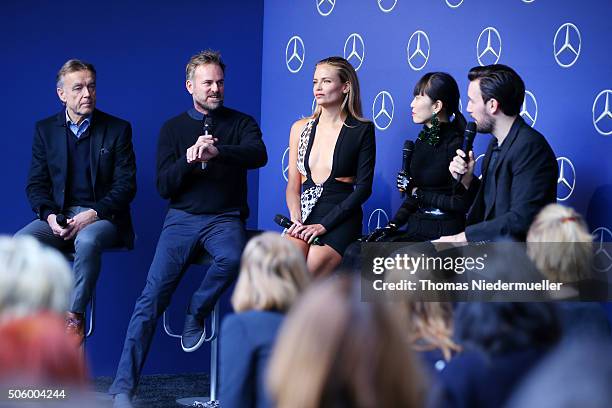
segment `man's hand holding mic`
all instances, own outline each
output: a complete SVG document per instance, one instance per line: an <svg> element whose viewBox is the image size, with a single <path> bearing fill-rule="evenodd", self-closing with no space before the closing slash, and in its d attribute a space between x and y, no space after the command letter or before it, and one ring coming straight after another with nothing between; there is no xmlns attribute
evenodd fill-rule
<svg viewBox="0 0 612 408"><path fill-rule="evenodd" d="M466 162L466 155L464 151L460 149L457 149L457 154L454 158L449 165L449 170L452 176L457 180L461 181L466 190L467 190L472 182L475 163L473 151L469 151L469 158Z"/></svg>
<svg viewBox="0 0 612 408"><path fill-rule="evenodd" d="M195 144L186 150L186 158L188 163L199 162L207 162L218 155L219 152L214 143L219 140L212 135L208 134L199 136Z"/></svg>

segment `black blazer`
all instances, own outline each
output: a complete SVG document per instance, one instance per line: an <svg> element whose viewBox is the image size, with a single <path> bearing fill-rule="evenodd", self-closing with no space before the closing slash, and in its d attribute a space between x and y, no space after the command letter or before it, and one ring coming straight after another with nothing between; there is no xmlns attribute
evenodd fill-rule
<svg viewBox="0 0 612 408"><path fill-rule="evenodd" d="M482 181L477 178L473 179L467 194L473 201L466 220L467 227L465 232L468 241L489 241L501 237L510 237L523 241L533 219L542 208L548 204L556 202L558 167L555 154L543 135L526 124L519 115L514 122L506 138L502 144L493 174L486 173L494 144L494 139L489 145L484 158ZM492 176L495 184L494 210L485 211L484 190L484 182Z"/></svg>
<svg viewBox="0 0 612 408"><path fill-rule="evenodd" d="M132 144L132 130L128 122L95 109L92 115L90 131L91 143L90 153L92 186L94 186L95 208L99 218L111 221L118 227L125 246L129 248L133 247L134 236L129 205L136 193L136 170L135 157ZM67 164L68 166L65 110L57 114L37 122L32 147L32 157L26 190L28 199L33 210L41 220L45 221L48 214L61 212L64 208Z"/></svg>

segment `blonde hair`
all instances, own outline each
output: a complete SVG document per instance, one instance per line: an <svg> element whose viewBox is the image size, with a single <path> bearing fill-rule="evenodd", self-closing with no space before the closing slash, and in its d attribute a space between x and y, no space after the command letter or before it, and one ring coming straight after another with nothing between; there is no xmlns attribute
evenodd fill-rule
<svg viewBox="0 0 612 408"><path fill-rule="evenodd" d="M219 66L224 73L226 66L222 60L221 55L218 51L208 50L204 50L192 56L186 66L186 80L192 80L195 71L198 66L208 64L215 64Z"/></svg>
<svg viewBox="0 0 612 408"><path fill-rule="evenodd" d="M342 104L341 108L342 112L362 122L370 122L363 117L359 83L356 71L350 63L345 58L334 56L323 59L316 64L316 66L324 64L329 65L335 68L342 83L349 83L349 90ZM315 119L319 117L321 113L322 107L317 104L314 113L310 117L310 119Z"/></svg>
<svg viewBox="0 0 612 408"><path fill-rule="evenodd" d="M556 282L570 283L589 278L593 255L592 237L582 217L572 208L556 204L549 204L538 214L529 229L527 236L527 252L529 257L546 277Z"/></svg>
<svg viewBox="0 0 612 408"><path fill-rule="evenodd" d="M44 246L31 236L12 237L4 236L0 238L0 320L23 317L41 311L51 311L59 313L63 313L68 307L69 296L73 286L73 279L71 269L62 255L54 249Z"/></svg>
<svg viewBox="0 0 612 408"><path fill-rule="evenodd" d="M359 286L348 277L336 277L316 284L302 297L291 311L280 332L268 369L268 383L272 398L278 408L310 408L348 406L360 407L401 406L420 406L422 375L417 370L406 339L387 305L379 302L361 302Z"/></svg>
<svg viewBox="0 0 612 408"><path fill-rule="evenodd" d="M232 299L232 305L237 312L252 310L273 310L284 311L288 310L309 282L310 276L307 270L304 257L296 247L276 233L266 232L250 240L246 246L242 256L240 273Z"/></svg>

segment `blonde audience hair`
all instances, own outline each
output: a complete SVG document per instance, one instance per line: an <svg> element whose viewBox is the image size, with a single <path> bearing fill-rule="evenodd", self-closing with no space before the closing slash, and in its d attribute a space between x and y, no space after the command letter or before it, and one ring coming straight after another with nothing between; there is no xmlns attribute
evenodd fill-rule
<svg viewBox="0 0 612 408"><path fill-rule="evenodd" d="M251 239L246 246L242 256L240 273L232 299L232 305L237 312L252 310L268 310L287 311L292 304L309 283L310 279L303 256L296 247L276 233L266 232Z"/></svg>
<svg viewBox="0 0 612 408"><path fill-rule="evenodd" d="M529 229L527 236L527 251L528 255L542 273L549 279L556 282L569 283L589 278L593 259L592 235L588 232L588 228L582 217L572 208L556 204L549 204L538 214Z"/></svg>
<svg viewBox="0 0 612 408"><path fill-rule="evenodd" d="M41 311L48 311L63 313L68 306L70 292L73 286L73 279L71 269L62 255L54 249L44 246L32 237L27 236L15 237L1 236L0 241L0 320L6 320L23 317Z"/></svg>
<svg viewBox="0 0 612 408"><path fill-rule="evenodd" d="M364 408L375 407L419 407L422 397L422 374L417 369L404 334L386 303L378 302L362 302L358 283L349 277L339 276L314 284L295 305L281 330L269 364L268 383L272 398L278 408L321 408L347 406Z"/></svg>

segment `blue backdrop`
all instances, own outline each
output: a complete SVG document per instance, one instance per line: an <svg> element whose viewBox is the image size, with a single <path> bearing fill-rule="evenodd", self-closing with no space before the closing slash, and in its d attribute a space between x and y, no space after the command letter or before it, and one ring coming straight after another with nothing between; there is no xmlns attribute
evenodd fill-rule
<svg viewBox="0 0 612 408"><path fill-rule="evenodd" d="M137 241L133 252L105 254L98 287L96 332L86 346L93 374L114 376L128 322L136 299L142 290L162 224L167 205L158 195L155 185L155 161L158 132L164 121L192 106L191 97L185 89L185 66L190 56L206 47L221 50L228 67L226 77L226 104L260 119L260 108L263 1L242 0L229 2L184 0L175 2L159 1L52 2L25 0L3 3L0 15L0 40L2 44L2 77L4 81L0 103L3 127L0 145L3 198L0 202L0 232L12 234L33 218L24 191L31 154L31 144L35 122L62 109L55 91L55 74L68 58L80 58L94 63L98 72L97 85L98 107L102 110L130 121L132 125L137 164L138 193L132 207ZM162 372L208 371L206 347L192 355L182 352L176 339L169 339L158 329L144 373ZM184 310L189 294L200 285L202 271L193 267L174 296L172 308L175 330L182 330ZM251 227L257 224L257 172L250 176Z"/></svg>
<svg viewBox="0 0 612 408"><path fill-rule="evenodd" d="M477 64L503 63L514 67L524 79L528 91L522 116L547 137L557 156L562 172L559 178L558 201L571 206L586 216L592 230L611 239L612 163L608 158L612 145L611 82L612 62L610 58L612 3L608 0L563 1L523 0L309 0L294 2L267 0L265 4L262 89L262 126L267 139L271 162L261 173L259 218L261 227L273 228L272 217L278 212L287 213L284 197L289 129L294 120L312 113L312 77L315 63L324 57L338 55L346 57L358 71L365 117L375 120L378 152L373 194L365 206L364 232L385 223L400 206L400 196L394 187L396 174L401 165L401 147L405 139L414 139L420 129L411 122L410 105L414 84L425 72L442 70L451 73L458 81L462 94L462 106L466 107L467 71ZM483 154L491 135L478 135L474 152Z"/></svg>
<svg viewBox="0 0 612 408"><path fill-rule="evenodd" d="M612 241L612 164L608 159L612 137L611 91L612 65L610 58L612 3L608 0L558 1L530 0L267 0L140 2L75 3L62 0L53 2L27 0L14 4L3 4L0 22L4 83L0 107L4 131L0 140L3 189L1 233L12 234L32 218L24 193L34 122L59 110L54 81L56 72L66 59L76 57L94 62L98 70L98 107L132 122L138 169L138 193L132 208L138 240L133 252L106 255L98 287L97 331L87 347L94 374L114 375L129 317L145 279L167 206L155 190L155 151L158 132L163 121L189 107L192 100L184 89L184 66L190 55L203 48L221 49L228 65L226 95L227 104L260 119L270 159L266 167L250 176L251 227L279 230L271 221L275 213L286 213L285 194L288 140L291 123L312 113L312 77L315 62L330 55L344 55L359 69L365 117L376 118L378 154L373 195L365 206L364 232L386 221L401 203L393 182L401 163L401 146L406 138L414 139L420 129L411 122L409 107L413 85L425 71L444 70L455 76L460 86L465 107L466 74L471 66L498 61L515 67L527 84L524 118L548 138L564 170L559 183L558 199L584 213L593 232ZM192 354L181 353L178 343L158 334L144 372L206 371L207 350ZM180 328L182 311L189 295L200 279L200 271L194 270L187 275L173 300L174 325ZM490 136L478 135L475 152L483 153Z"/></svg>

